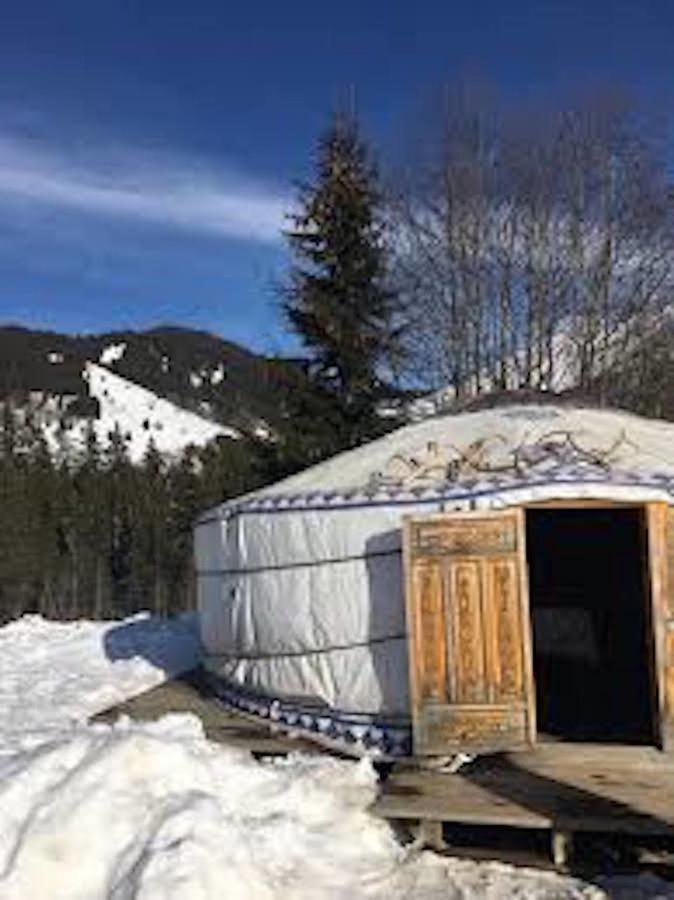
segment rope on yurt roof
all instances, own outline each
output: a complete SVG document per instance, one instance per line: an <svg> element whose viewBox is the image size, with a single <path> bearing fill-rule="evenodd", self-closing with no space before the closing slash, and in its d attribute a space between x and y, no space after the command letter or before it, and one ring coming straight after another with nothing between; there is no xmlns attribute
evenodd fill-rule
<svg viewBox="0 0 674 900"><path fill-rule="evenodd" d="M507 446L507 439L500 433L481 438L462 448L449 444L444 452L435 441L429 442L421 453L409 454L396 453L391 456L383 471L372 473L368 487L406 487L416 484L454 482L481 475L510 474L522 476L534 469L547 465L566 465L587 464L607 471L617 461L622 450L629 446L635 450L639 450L623 428L608 448L584 447L570 430L558 429L546 433L530 442L528 433L513 449L505 449L501 458L494 460L489 448L496 442Z"/></svg>

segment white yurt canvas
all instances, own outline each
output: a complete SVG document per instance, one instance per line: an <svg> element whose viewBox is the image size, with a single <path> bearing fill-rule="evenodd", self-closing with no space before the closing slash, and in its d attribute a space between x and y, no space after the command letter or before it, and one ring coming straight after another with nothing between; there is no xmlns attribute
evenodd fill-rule
<svg viewBox="0 0 674 900"><path fill-rule="evenodd" d="M202 640L206 651L205 665L211 685L223 701L238 709L354 751L398 755L410 752L410 687L401 530L403 517L461 510L497 510L554 500L589 499L631 503L671 502L674 489L674 425L621 412L530 403L433 418L401 428L376 441L343 454L278 483L204 513L195 526L195 552ZM565 641L592 659L591 639L581 614L570 610L563 621L572 634L552 636L540 609L541 653L555 640L563 654Z"/></svg>

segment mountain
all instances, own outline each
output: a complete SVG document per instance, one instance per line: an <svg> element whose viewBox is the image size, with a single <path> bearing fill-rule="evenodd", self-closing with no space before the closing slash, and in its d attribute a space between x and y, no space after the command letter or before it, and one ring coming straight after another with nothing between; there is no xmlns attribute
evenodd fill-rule
<svg viewBox="0 0 674 900"><path fill-rule="evenodd" d="M32 409L53 447L61 441L73 445L80 443L91 420L100 439L105 440L116 424L127 438L132 459L141 459L151 438L161 452L177 454L191 443L202 445L219 436L234 439L248 433L263 439L272 438L286 426L285 405L288 392L306 376L297 362L266 358L210 333L177 327L163 327L142 331L125 331L79 336L9 326L0 328L0 403L10 399L22 409Z"/></svg>

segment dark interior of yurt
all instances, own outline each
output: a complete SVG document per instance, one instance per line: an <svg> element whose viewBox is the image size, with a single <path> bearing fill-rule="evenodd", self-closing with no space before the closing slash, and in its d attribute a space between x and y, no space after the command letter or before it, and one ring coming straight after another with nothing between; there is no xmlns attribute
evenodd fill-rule
<svg viewBox="0 0 674 900"><path fill-rule="evenodd" d="M652 650L648 615L648 577L643 513L639 508L557 509L528 510L526 515L530 613L532 618L534 674L539 739L579 741L640 743L654 740L652 684Z"/></svg>

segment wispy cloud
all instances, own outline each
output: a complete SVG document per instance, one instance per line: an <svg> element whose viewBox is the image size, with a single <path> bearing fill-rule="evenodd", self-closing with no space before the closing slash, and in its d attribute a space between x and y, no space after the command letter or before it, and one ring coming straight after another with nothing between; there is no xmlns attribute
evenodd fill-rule
<svg viewBox="0 0 674 900"><path fill-rule="evenodd" d="M87 215L133 221L201 234L266 243L279 241L287 200L280 191L240 173L205 165L202 161L164 154L141 152L125 149L105 150L88 148L66 151L52 145L23 138L0 136L0 197L20 203L22 207L52 207ZM0 218L12 215L11 205L2 204Z"/></svg>

